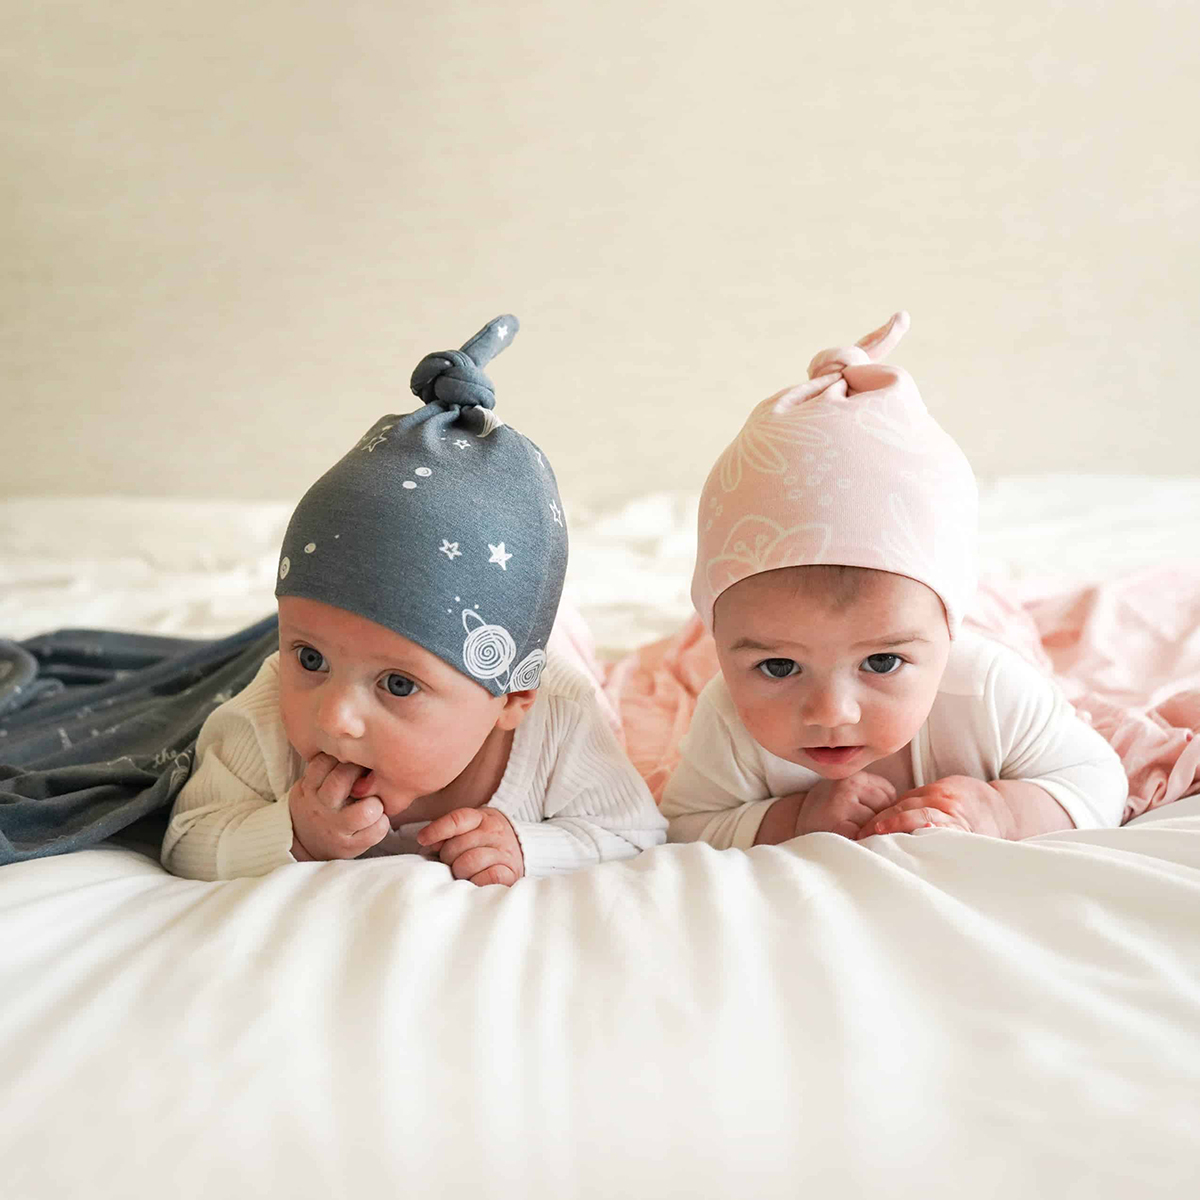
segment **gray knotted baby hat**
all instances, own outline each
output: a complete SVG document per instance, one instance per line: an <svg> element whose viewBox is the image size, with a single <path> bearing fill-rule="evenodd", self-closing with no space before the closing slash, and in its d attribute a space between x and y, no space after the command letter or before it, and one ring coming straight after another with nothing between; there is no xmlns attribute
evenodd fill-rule
<svg viewBox="0 0 1200 1200"><path fill-rule="evenodd" d="M426 355L412 375L411 388L425 406L409 414L381 416L351 450L307 491L292 514L282 547L275 595L314 599L360 615L411 639L496 695L537 687L546 658L545 649L561 596L567 560L567 532L554 473L538 446L494 416L495 389L482 368L509 343L520 324L507 314L495 319L458 350Z"/></svg>

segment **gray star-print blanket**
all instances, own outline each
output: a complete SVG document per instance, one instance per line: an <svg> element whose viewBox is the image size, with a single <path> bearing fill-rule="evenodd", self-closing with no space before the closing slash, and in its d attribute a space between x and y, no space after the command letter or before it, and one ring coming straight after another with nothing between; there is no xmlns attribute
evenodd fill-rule
<svg viewBox="0 0 1200 1200"><path fill-rule="evenodd" d="M84 849L116 834L157 852L172 802L189 774L199 727L214 708L250 683L265 658L277 648L277 619L273 615L227 638L205 641L97 630L60 630L19 643L0 640L0 864Z"/></svg>

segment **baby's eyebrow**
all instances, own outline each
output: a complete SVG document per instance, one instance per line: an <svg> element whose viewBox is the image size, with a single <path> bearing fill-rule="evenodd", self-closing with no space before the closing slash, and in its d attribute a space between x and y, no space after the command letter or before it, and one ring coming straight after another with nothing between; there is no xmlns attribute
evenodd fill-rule
<svg viewBox="0 0 1200 1200"><path fill-rule="evenodd" d="M898 633L886 635L857 643L850 647L853 651L871 647L888 648L906 644L917 643L929 644L929 640L916 631L903 631ZM772 644L766 644L749 637L743 637L736 640L731 647L731 652L750 650L763 652L777 649L784 646L804 652L809 648L801 643L788 641Z"/></svg>
<svg viewBox="0 0 1200 1200"><path fill-rule="evenodd" d="M303 628L295 625L285 624L281 622L279 627L281 634L291 637L296 637L308 640L310 642L318 640L316 637Z"/></svg>
<svg viewBox="0 0 1200 1200"><path fill-rule="evenodd" d="M904 631L899 633L887 635L854 644L853 649L857 650L869 647L890 647L917 642L929 644L929 640L916 631Z"/></svg>
<svg viewBox="0 0 1200 1200"><path fill-rule="evenodd" d="M734 652L747 649L758 651L767 651L776 647L761 643L753 639L746 637L742 637L735 641L731 647L731 652ZM797 648L804 649L804 648L797 644Z"/></svg>

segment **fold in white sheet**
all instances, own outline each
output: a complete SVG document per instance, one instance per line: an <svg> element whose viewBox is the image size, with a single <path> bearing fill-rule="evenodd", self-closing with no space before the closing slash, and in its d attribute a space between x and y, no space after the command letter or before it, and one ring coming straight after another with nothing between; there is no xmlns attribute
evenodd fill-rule
<svg viewBox="0 0 1200 1200"><path fill-rule="evenodd" d="M6 1197L209 1197L213 1195L333 1196L890 1196L1116 1197L1190 1195L1200 1151L1200 802L1190 799L1123 829L1055 834L1018 845L943 831L855 844L828 834L745 853L694 845L660 847L630 862L501 889L452 882L443 866L418 860L294 865L262 879L206 884L174 879L131 851L103 849L1 870L0 1067L7 1105L0 1138Z"/></svg>

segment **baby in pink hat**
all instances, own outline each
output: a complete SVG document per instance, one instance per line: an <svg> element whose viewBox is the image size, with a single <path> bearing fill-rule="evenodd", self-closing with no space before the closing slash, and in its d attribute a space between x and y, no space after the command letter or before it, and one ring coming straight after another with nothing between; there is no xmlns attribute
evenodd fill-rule
<svg viewBox="0 0 1200 1200"><path fill-rule="evenodd" d="M856 838L943 826L1015 840L1051 830L1119 825L1129 785L1112 746L1080 719L1052 682L1014 653L961 627L976 584L977 488L963 452L929 415L909 374L880 362L909 328L903 312L855 345L822 352L809 364L809 383L779 393L758 405L710 473L701 498L693 602L715 640L721 670L702 692L662 802L671 841L704 840L719 848L778 843L805 833L828 832Z"/></svg>

